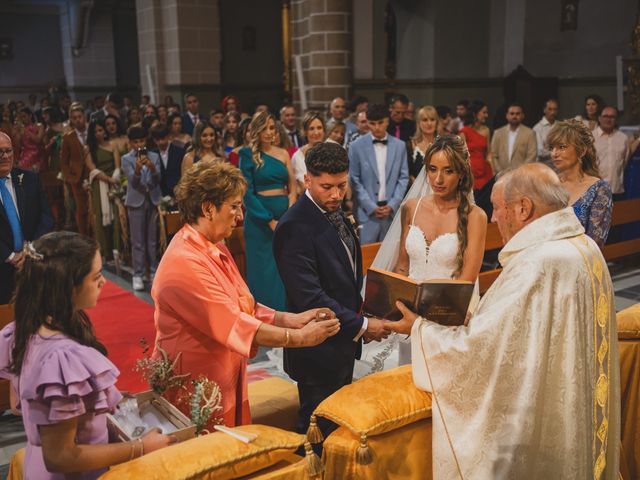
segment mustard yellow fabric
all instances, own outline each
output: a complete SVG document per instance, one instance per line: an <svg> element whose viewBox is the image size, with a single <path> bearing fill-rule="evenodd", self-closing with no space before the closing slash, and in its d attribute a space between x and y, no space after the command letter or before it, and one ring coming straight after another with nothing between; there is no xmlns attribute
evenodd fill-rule
<svg viewBox="0 0 640 480"><path fill-rule="evenodd" d="M188 479L219 480L233 479L248 475L275 464L297 449L304 441L304 436L272 427L260 425L247 425L235 428L240 431L247 431L258 435L257 439L248 444L242 442L220 432L213 433L177 444L151 453L135 460L113 467L100 478L104 480L110 480L127 478L151 480L184 480Z"/></svg>
<svg viewBox="0 0 640 480"><path fill-rule="evenodd" d="M242 480L246 479L257 480L310 480L307 471L307 464L305 459L295 454L290 454L279 462L272 466L246 477L242 477Z"/></svg>
<svg viewBox="0 0 640 480"><path fill-rule="evenodd" d="M431 419L427 418L406 425L389 432L368 438L368 442L373 454L373 462L368 465L360 465L356 463L356 451L359 445L359 437L348 429L344 427L340 427L327 437L323 445L323 462L325 466L324 479L377 480L383 479L394 480L432 480L432 451L431 446L432 428Z"/></svg>
<svg viewBox="0 0 640 480"><path fill-rule="evenodd" d="M632 306L617 313L618 338L623 339L640 338L640 303Z"/></svg>
<svg viewBox="0 0 640 480"><path fill-rule="evenodd" d="M14 454L11 460L7 477L7 480L23 480L23 466L25 454L26 453L25 448L21 448Z"/></svg>
<svg viewBox="0 0 640 480"><path fill-rule="evenodd" d="M624 480L640 479L640 340L620 339L618 344L620 363L621 395L621 446L620 469Z"/></svg>
<svg viewBox="0 0 640 480"><path fill-rule="evenodd" d="M251 413L252 423L271 426L291 431L295 431L299 407L298 391L296 385L292 382L277 377L273 377L249 383L248 388L248 395Z"/></svg>
<svg viewBox="0 0 640 480"><path fill-rule="evenodd" d="M342 388L322 402L315 411L316 415L324 417L359 434L377 435L423 419L431 417L431 394L417 389L414 384L410 364L396 368L380 372L370 375Z"/></svg>

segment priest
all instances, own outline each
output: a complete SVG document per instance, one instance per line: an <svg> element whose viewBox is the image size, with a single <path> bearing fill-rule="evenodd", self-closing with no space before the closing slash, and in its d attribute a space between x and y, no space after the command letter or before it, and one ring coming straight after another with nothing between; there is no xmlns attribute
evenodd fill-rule
<svg viewBox="0 0 640 480"><path fill-rule="evenodd" d="M613 290L608 269L597 245L587 236L568 204L568 195L554 172L544 164L528 164L501 176L492 193L493 221L497 223L505 245L499 256L503 271L486 294L466 326L448 328L417 316L402 305L403 320L389 323L389 328L401 333L411 333L413 378L419 388L433 393L433 464L435 479L531 479L552 478L575 479L614 479L618 477L620 430L619 372Z"/></svg>

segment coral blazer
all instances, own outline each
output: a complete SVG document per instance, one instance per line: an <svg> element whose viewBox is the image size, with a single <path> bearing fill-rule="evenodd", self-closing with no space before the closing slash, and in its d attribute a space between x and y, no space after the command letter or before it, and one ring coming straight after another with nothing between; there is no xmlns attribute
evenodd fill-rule
<svg viewBox="0 0 640 480"><path fill-rule="evenodd" d="M172 360L181 352L177 368L179 374L189 373L194 380L202 374L219 384L222 394L223 411L219 415L227 426L232 426L250 423L246 368L248 357L255 355L258 347L252 342L262 322L273 324L275 315L274 310L256 303L227 248L223 243L213 244L187 223L173 238L159 265L151 292L155 305L156 348L153 356L158 357L157 345L162 347ZM189 406L178 403L178 407L188 414Z"/></svg>

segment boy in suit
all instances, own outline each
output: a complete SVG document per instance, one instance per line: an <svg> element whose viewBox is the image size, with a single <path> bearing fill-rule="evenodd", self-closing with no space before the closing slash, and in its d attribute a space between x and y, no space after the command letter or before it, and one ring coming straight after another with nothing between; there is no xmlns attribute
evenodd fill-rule
<svg viewBox="0 0 640 480"><path fill-rule="evenodd" d="M161 200L160 179L160 159L158 154L146 150L146 131L141 127L133 126L128 129L128 135L131 151L122 157L122 169L128 180L128 185L125 203L128 212L134 274L132 282L134 290L144 290L143 276L145 265L145 254L149 264L151 283L158 264L156 253L157 247L158 213L157 206Z"/></svg>
<svg viewBox="0 0 640 480"><path fill-rule="evenodd" d="M175 197L174 189L181 177L181 165L185 153L184 149L169 141L169 128L164 124L159 124L151 130L151 136L156 146L153 152L158 154L160 158L160 184L162 196L168 196Z"/></svg>
<svg viewBox="0 0 640 480"><path fill-rule="evenodd" d="M193 136L193 130L195 126L199 121L203 120L202 116L198 113L199 103L198 98L192 93L187 93L184 97L185 107L186 111L182 114L182 127L183 133L186 133Z"/></svg>
<svg viewBox="0 0 640 480"><path fill-rule="evenodd" d="M405 143L388 134L389 112L384 105L374 104L367 109L367 117L370 133L359 138L349 146L349 172L356 208L356 219L361 227L360 241L364 244L373 243L382 241L406 193L409 177Z"/></svg>
<svg viewBox="0 0 640 480"><path fill-rule="evenodd" d="M35 240L52 230L54 223L48 204L46 196L39 179L38 175L33 172L13 167L14 160L12 142L9 136L0 131L0 304L6 304L10 302L15 284L14 276L17 269L21 267L24 260L23 245L25 241Z"/></svg>
<svg viewBox="0 0 640 480"><path fill-rule="evenodd" d="M327 307L333 310L340 321L340 332L316 347L284 350L284 369L298 384L300 404L298 431L304 433L308 428L310 416L320 402L345 385L351 383L355 359L360 356L362 336L370 340L379 340L389 335L382 320L360 315L362 279L362 262L359 242L354 229L344 216L340 208L348 187L348 158L343 147L334 143L319 143L306 153L305 192L280 220L274 233L273 250L278 269L286 289L288 310L292 312L300 312L317 307ZM319 419L318 425L326 436L334 427L330 422Z"/></svg>

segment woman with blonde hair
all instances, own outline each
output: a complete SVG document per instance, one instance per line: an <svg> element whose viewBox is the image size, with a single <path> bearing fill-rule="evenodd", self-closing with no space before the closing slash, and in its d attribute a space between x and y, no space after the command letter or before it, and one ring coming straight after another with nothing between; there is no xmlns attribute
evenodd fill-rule
<svg viewBox="0 0 640 480"><path fill-rule="evenodd" d="M192 142L185 155L181 167L181 173L182 175L194 164L202 160L220 160L220 156L216 151L216 132L213 126L207 122L199 121L194 128Z"/></svg>
<svg viewBox="0 0 640 480"><path fill-rule="evenodd" d="M439 117L435 108L431 106L422 106L416 113L416 124L415 135L407 141L407 157L410 179L412 183L418 175L424 164L425 153L434 141L437 135L439 123Z"/></svg>
<svg viewBox="0 0 640 480"><path fill-rule="evenodd" d="M600 176L593 136L587 124L579 120L572 119L558 122L549 133L547 141L553 163L565 188L569 193L570 197L569 202L588 235L602 248L606 241L610 229L613 204L612 193L609 183Z"/></svg>
<svg viewBox="0 0 640 480"><path fill-rule="evenodd" d="M247 282L252 293L259 302L278 310L284 310L286 300L284 287L279 275L272 251L273 232L280 218L297 199L295 179L289 156L285 150L275 145L276 135L276 122L274 116L267 111L255 113L249 126L250 145L239 150L240 168L249 185L244 198L246 210L246 217L244 221L244 235L246 248Z"/></svg>

